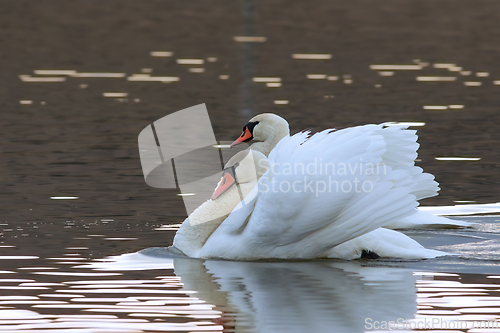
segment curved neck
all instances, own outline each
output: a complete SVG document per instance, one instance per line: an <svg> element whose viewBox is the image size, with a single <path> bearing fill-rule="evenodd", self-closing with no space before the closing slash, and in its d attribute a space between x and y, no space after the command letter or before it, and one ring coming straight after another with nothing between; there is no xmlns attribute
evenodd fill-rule
<svg viewBox="0 0 500 333"><path fill-rule="evenodd" d="M283 133L272 137L271 137L262 142L257 142L253 143L250 147L253 151L254 150L258 151L262 153L267 157L268 157L270 153L275 147L281 139L290 134L287 133Z"/></svg>

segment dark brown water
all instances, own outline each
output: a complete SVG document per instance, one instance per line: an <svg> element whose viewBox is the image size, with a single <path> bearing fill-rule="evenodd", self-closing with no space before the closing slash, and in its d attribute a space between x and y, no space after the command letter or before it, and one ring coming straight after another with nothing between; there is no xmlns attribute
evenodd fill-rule
<svg viewBox="0 0 500 333"><path fill-rule="evenodd" d="M423 206L499 203L500 39L500 4L496 1L413 0L288 2L275 0L198 2L107 0L56 1L0 0L0 223L2 256L26 256L0 259L0 330L54 330L82 332L121 331L229 331L286 332L309 330L321 332L334 325L339 331L354 332L366 329L364 318L387 320L425 315L447 316L456 320L486 320L497 318L498 216L479 218L480 225L472 230L408 233L426 246L463 254L462 258L417 262L337 263L229 263L119 256L149 247L170 245L176 228L160 226L182 223L186 212L177 191L151 188L144 183L137 146L137 135L148 124L168 114L196 104L206 103L217 140L233 141L252 114L277 112L289 121L293 132L393 121L419 123L419 165L436 176L442 187L441 196L424 200ZM112 255L121 266L102 264L108 271L96 271L89 267L73 267ZM138 74L179 79L173 82L137 81ZM376 313L366 309L386 297L396 299ZM442 160L435 157L468 157L472 160ZM259 37L247 43L237 36ZM408 67L376 67L372 65L412 65ZM79 197L72 200L55 200L50 197ZM182 59L198 59L192 64L182 64ZM271 78L269 85L254 78ZM421 298L440 301L419 303ZM419 291L423 283L432 289ZM43 70L66 70L54 74ZM279 289L272 280L282 281Z"/></svg>

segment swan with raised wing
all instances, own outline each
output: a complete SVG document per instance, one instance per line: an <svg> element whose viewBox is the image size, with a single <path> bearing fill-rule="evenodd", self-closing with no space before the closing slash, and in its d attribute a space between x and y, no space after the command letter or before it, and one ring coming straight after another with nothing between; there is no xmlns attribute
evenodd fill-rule
<svg viewBox="0 0 500 333"><path fill-rule="evenodd" d="M361 141L363 137L372 136L378 136L384 151L381 155L381 163L395 170L405 170L410 174L412 179L415 183L412 187L411 192L418 200L438 195L439 187L432 174L424 173L422 168L415 166L414 162L417 157L417 151L418 147L416 131L407 129L407 126L389 126L385 124L379 125L365 125L336 130L332 129L321 132L323 136L332 138L323 140L333 145L338 145L337 150L341 155L351 148L358 149L362 154L362 147L354 147L336 139L333 137L347 137L358 136ZM241 136L232 143L232 147L244 142L251 143L250 149L258 151L271 158L279 158L282 162L284 159L283 154L289 153L290 132L288 122L280 116L270 113L264 113L254 117L244 126ZM420 228L446 228L469 227L474 223L454 220L424 212L415 208L412 214L404 218L390 222L384 225L386 228L395 229ZM324 155L320 150L315 158L320 158ZM336 167L341 167L348 161L341 161ZM331 161L323 159L322 163L325 165ZM307 131L295 135L303 136ZM305 135L304 140L308 140L309 135ZM295 144L303 144L298 139ZM330 172L335 171L332 167Z"/></svg>
<svg viewBox="0 0 500 333"><path fill-rule="evenodd" d="M270 164L268 160L262 153L252 150L247 150L234 155L225 166L222 177L211 198L195 210L183 223L175 235L173 247L188 256L200 258L220 258L238 260L251 260L267 258L285 259L334 258L347 259L388 257L393 258L415 259L432 258L447 254L441 251L426 249L409 237L399 232L379 227L383 222L412 212L414 198L404 186L397 185L390 177L383 181L376 181L376 193L330 193L339 200L339 204L318 205L317 200L324 200L323 195L317 196L313 193L295 193L272 189L273 180L283 183L295 181L297 185L303 180L292 177L285 177L280 179L279 166ZM360 211L360 205L364 206L365 212Z"/></svg>

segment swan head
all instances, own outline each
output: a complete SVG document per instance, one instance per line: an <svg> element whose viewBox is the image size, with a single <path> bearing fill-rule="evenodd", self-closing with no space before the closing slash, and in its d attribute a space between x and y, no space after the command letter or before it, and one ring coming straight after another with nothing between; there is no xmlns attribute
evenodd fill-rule
<svg viewBox="0 0 500 333"><path fill-rule="evenodd" d="M256 116L249 120L249 122L243 127L243 131L239 138L232 143L231 148L245 142L253 141L251 149L259 151L266 156L268 156L270 152L282 138L289 135L289 124L285 119L277 115L270 113L264 113Z"/></svg>
<svg viewBox="0 0 500 333"><path fill-rule="evenodd" d="M265 155L255 150L246 150L237 153L227 162L222 173L222 177L217 186L212 196L212 200L216 199L234 186L240 187L239 188L240 195L246 196L247 193L254 187L258 180L269 168L269 163Z"/></svg>

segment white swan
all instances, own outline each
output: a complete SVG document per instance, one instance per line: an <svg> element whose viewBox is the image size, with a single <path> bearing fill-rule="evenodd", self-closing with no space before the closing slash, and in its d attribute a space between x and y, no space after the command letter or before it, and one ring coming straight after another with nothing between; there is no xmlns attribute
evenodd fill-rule
<svg viewBox="0 0 500 333"><path fill-rule="evenodd" d="M414 166L418 147L416 131L407 129L407 126L387 127L383 124L378 125L367 125L348 128L336 131L332 129L320 132L327 137L331 136L331 140L325 139L328 144L339 145L338 153L343 153L345 149L351 149L348 145L342 146L343 142L332 138L342 132L341 136L357 135L361 138L369 136L378 136L385 151L382 155L382 163L394 169L399 169L408 171L416 183L411 190L417 200L438 195L439 187L432 174L424 173L422 168ZM267 113L254 116L243 128L243 132L239 138L232 143L232 147L242 143L252 141L251 149L259 151L268 157L282 139L290 137L289 125L287 121L278 115ZM455 220L433 215L415 208L413 215L388 223L384 227L392 229L423 228L445 228L470 227L475 223ZM287 144L282 144L273 155L283 159L280 155L287 154L290 150ZM323 152L319 151L318 155L313 157L319 158L323 157ZM305 140L302 134L307 132L296 134ZM296 139L296 144L303 144ZM359 149L361 154L364 149ZM323 160L324 165L328 160Z"/></svg>
<svg viewBox="0 0 500 333"><path fill-rule="evenodd" d="M294 200L295 194L264 191L270 176L273 168L262 153L253 150L237 153L226 165L223 175L212 197L194 211L183 223L175 236L173 246L188 256L201 258L250 259L273 258L327 258L354 259L364 257L374 258L383 257L411 259L420 259L446 255L444 252L426 249L407 236L399 232L382 228L377 229L378 224L371 225L370 216L361 216L354 211L340 209L338 216L320 218L317 207L307 207L312 201L303 196L300 204L296 207L306 205L303 209L308 210L312 215L295 218L287 212L288 200ZM381 201L388 205L384 213L378 215L384 219L400 215L399 210L405 211L412 208L410 196L387 183L379 189L388 194L390 199ZM353 200L354 207L362 201L378 199L348 194L348 207ZM261 174L265 174L263 182L256 186ZM402 203L397 198L399 191L403 197ZM286 236L286 241L278 239ZM355 235L362 235L351 240ZM334 234L342 234L340 238ZM311 223L318 223L316 227Z"/></svg>

